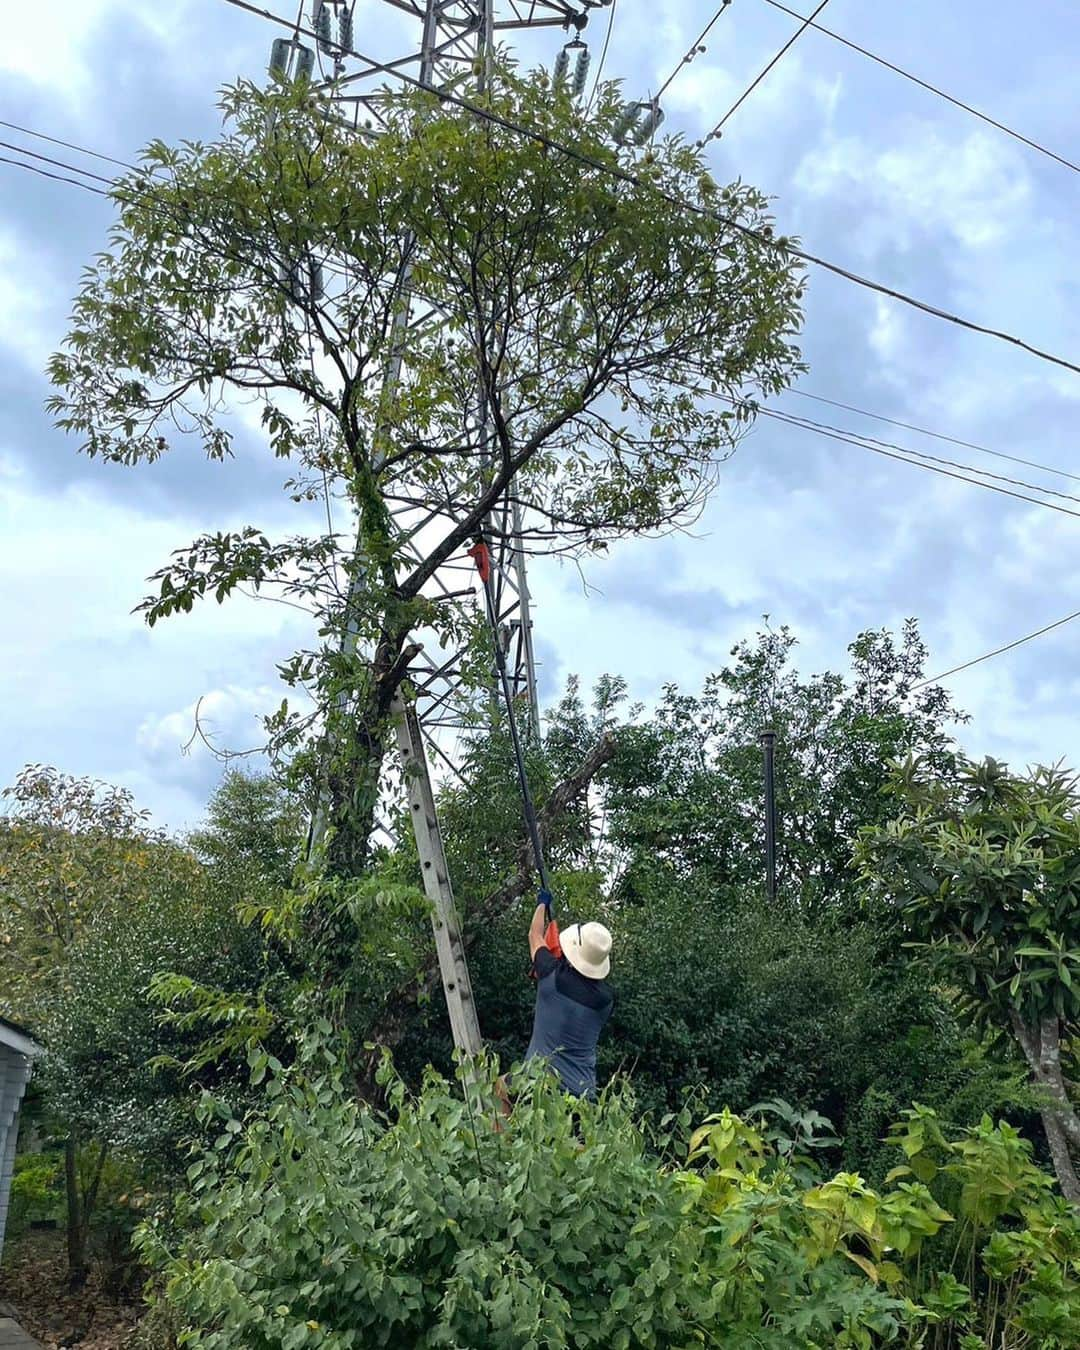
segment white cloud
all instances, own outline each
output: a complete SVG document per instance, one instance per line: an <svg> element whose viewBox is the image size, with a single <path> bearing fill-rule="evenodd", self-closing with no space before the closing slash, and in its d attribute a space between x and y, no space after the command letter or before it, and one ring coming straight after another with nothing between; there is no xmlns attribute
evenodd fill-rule
<svg viewBox="0 0 1080 1350"><path fill-rule="evenodd" d="M880 360L887 377L891 363L895 361L900 353L907 335L903 316L894 301L876 295L873 299L874 313L874 320L869 333L869 343Z"/></svg>
<svg viewBox="0 0 1080 1350"><path fill-rule="evenodd" d="M262 748L266 739L262 719L280 705L281 689L265 684L252 688L231 684L205 692L182 708L164 713L153 713L144 718L136 734L136 743L144 758L163 776L174 781L199 780L208 763L220 763L220 755L247 755Z"/></svg>
<svg viewBox="0 0 1080 1350"><path fill-rule="evenodd" d="M725 471L699 538L625 546L588 572L604 594L584 599L567 569L535 567L536 637L565 669L624 671L644 698L670 677L691 685L767 612L801 637L803 668L839 667L854 632L919 614L939 671L1058 616L1076 603L1078 523L807 435L762 426ZM45 414L23 408L23 443L0 445L0 596L10 656L0 676L0 697L14 713L0 729L0 779L31 757L128 784L169 824L195 816L217 765L178 753L202 693L224 742L245 747L259 712L281 700L272 666L310 634L295 611L238 600L204 607L150 631L129 611L144 592L143 578L191 535L243 521L256 478L244 461L232 482L234 509L198 486L175 505L176 478L136 469L157 493L125 505L114 474L95 477L95 489L59 484L45 497L18 468L46 446ZM1067 352L1075 347L1076 256L1069 175L820 37L808 33L748 99L710 152L715 162L777 193L780 222L801 232L808 248L903 289ZM175 134L208 134L216 86L238 69L259 71L275 31L215 0L148 6L141 0L61 0L41 10L11 4L0 61L13 90L32 90L4 116L123 154L165 124ZM817 365L807 386L849 402L1068 468L1080 381L1007 347L915 315L816 273L809 294L807 345ZM1072 133L1068 101L1042 98L1043 89L1066 88L1077 32L1056 11L1033 9L1002 49L1003 4L966 29L929 0L913 0L900 19L887 7L863 7L851 36L914 66L910 32L937 32L951 87L1062 146ZM972 748L1043 760L1078 749L1072 713L1079 624L956 678L957 695L977 716L966 737ZM39 257L42 183L5 197L0 245L0 354L17 380L52 349L56 293L85 261L85 240L54 266ZM794 28L763 5L730 7L707 40L710 51L680 73L665 98L669 129L697 136L714 123ZM643 96L671 71L704 20L685 0L662 0L658 6L619 8L604 76L624 76L627 97ZM359 47L399 55L415 22L366 0L356 26ZM548 63L566 35L546 29L511 44ZM120 81L91 67L107 31ZM57 184L53 222L86 206ZM586 34L596 62L608 14L596 10ZM963 29L969 45L946 47Z"/></svg>
<svg viewBox="0 0 1080 1350"><path fill-rule="evenodd" d="M37 373L42 370L55 345L57 314L56 296L49 284L51 264L47 258L36 250L31 241L7 226L0 224L0 349L5 349L8 359L15 360Z"/></svg>
<svg viewBox="0 0 1080 1350"><path fill-rule="evenodd" d="M1031 226L1032 180L1020 153L1000 137L981 130L947 138L935 125L922 121L910 121L903 126L899 143L877 148L866 135L833 135L805 155L796 174L795 187L813 198L851 197L854 210L871 196L876 204L871 235L890 237L904 244L927 232L953 237L967 249L981 250Z"/></svg>
<svg viewBox="0 0 1080 1350"><path fill-rule="evenodd" d="M271 687L275 663L312 638L311 627L295 610L237 597L226 606L201 605L150 630L131 610L146 588L143 578L196 530L193 522L123 506L86 487L72 487L48 497L34 493L12 466L11 455L0 456L0 556L0 591L9 657L0 668L0 702L17 713L0 724L0 780L9 781L25 761L48 761L75 773L90 773L124 782L140 778L171 785L206 781L207 764L196 758L183 764L179 747L192 731L191 707L201 694L210 694L208 713L221 728L226 748L246 747L257 722L254 711L271 711L283 695ZM183 820L193 819L206 793L191 798ZM164 805L151 791L143 802L160 813Z"/></svg>
<svg viewBox="0 0 1080 1350"><path fill-rule="evenodd" d="M87 41L100 24L111 19L140 19L153 12L131 0L56 0L45 8L8 1L4 18L4 38L0 46L0 69L51 89L61 91L73 100L86 89L91 73L86 63Z"/></svg>

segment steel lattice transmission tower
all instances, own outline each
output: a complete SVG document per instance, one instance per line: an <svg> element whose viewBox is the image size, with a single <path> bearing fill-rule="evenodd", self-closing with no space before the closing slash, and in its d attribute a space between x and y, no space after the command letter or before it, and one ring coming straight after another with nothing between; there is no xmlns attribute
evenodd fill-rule
<svg viewBox="0 0 1080 1350"><path fill-rule="evenodd" d="M496 44L544 29L561 41L554 54L555 74L581 95L587 80L589 54L582 37L591 10L611 0L527 0L370 0L365 6L353 0L302 0L296 18L271 45L270 72L279 76L308 78L334 105L340 119L364 137L379 134L387 99L395 95L395 72L426 87L439 88L453 82L456 91L483 90ZM528 736L538 730L539 712L530 597L522 538L521 505L507 497L488 518L493 567L492 584L498 641L502 646L519 722ZM439 729L475 722L476 710L464 704L460 669L464 651L438 651L413 661L422 727L429 738ZM384 393L391 396L408 361L410 331L441 319L414 287L409 264L388 281L400 294L390 355L384 374ZM420 500L395 507L394 514L406 551L418 549L414 541L430 511L430 503ZM428 593L444 597L462 595L462 560L452 560L430 582ZM481 448L489 439L478 376L476 407L466 411ZM351 570L350 600L365 586L359 539ZM321 838L325 824L325 802L316 808L311 839ZM350 656L359 645L354 631L347 631L342 645Z"/></svg>
<svg viewBox="0 0 1080 1350"><path fill-rule="evenodd" d="M291 36L274 39L270 63L271 74L306 77L336 104L338 115L360 135L377 135L396 71L425 87L439 88L450 82L482 92L496 44L502 36L537 29L564 30L568 39L555 58L555 77L568 80L578 96L585 90L589 54L580 36L595 0L574 5L562 0L387 0L360 10L356 0L313 0L307 24L302 3ZM443 985L456 1045L470 1056L480 1049L481 1041L462 937L438 827L424 744L437 726L451 725L460 714L461 652L439 652L418 680L418 710L396 699L397 734L426 891L430 900ZM487 533L492 556L492 610L519 723L535 734L539 721L531 615L519 504L508 496L492 512ZM384 406L388 406L408 361L410 334L415 327L442 320L415 290L408 261L390 281L398 296L388 362L383 373ZM430 502L417 499L396 511L400 541L413 540L431 514ZM475 407L462 412L471 419L483 467L491 437L478 368ZM364 591L363 541L358 534L350 575L346 615L356 611L348 602ZM323 792L311 824L311 843L319 842L327 825L327 803ZM435 592L450 597L462 592L437 573L433 580ZM347 629L342 646L350 656L359 646L355 629ZM360 35L357 21L360 14L385 21ZM345 693L337 711L346 711Z"/></svg>
<svg viewBox="0 0 1080 1350"><path fill-rule="evenodd" d="M293 37L274 40L270 69L276 73L308 76L334 101L342 116L361 135L377 135L387 97L394 94L393 71L436 89L452 81L460 92L463 74L482 91L495 45L508 37L546 28L569 39L555 57L555 71L581 93L588 72L588 51L581 37L591 10L610 0L589 0L575 5L562 0L382 0L362 8L355 0L310 0L308 24L298 21ZM496 618L520 722L528 735L538 730L539 714L531 605L523 547L521 507L508 499L494 511L490 522ZM417 663L426 670L419 680L419 701L425 730L462 724L458 672L461 653L443 652ZM408 335L411 325L432 320L431 310L414 290L409 268L393 280L401 292L394 354L384 375L387 388L392 390L408 357ZM404 537L411 537L426 505L418 503L395 510ZM455 588L443 575L433 579L433 594L460 594L461 575ZM479 396L475 428L482 444L487 435ZM362 585L362 566L356 566L353 585Z"/></svg>

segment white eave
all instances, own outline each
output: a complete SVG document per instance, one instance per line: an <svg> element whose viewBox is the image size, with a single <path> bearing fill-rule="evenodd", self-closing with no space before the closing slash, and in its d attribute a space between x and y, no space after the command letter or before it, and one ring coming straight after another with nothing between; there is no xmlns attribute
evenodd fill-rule
<svg viewBox="0 0 1080 1350"><path fill-rule="evenodd" d="M45 1053L44 1047L32 1038L27 1032L0 1018L0 1045L4 1045L23 1055L33 1059Z"/></svg>

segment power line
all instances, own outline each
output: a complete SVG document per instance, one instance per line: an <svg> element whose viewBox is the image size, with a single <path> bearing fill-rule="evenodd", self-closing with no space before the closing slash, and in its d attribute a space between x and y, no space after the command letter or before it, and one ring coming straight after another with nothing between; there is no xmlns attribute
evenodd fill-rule
<svg viewBox="0 0 1080 1350"><path fill-rule="evenodd" d="M809 26L876 63L928 91L1076 173L1080 171L1079 165L983 112L830 29L813 21L814 15L808 19L778 0L765 0L766 3Z"/></svg>
<svg viewBox="0 0 1080 1350"><path fill-rule="evenodd" d="M869 450L873 445L964 471L1080 504L1077 497L1022 480L1004 477L976 467L937 457L910 447L903 447L859 433L832 427L777 410L758 408L765 416L772 416L804 429L844 439ZM866 410L850 404L806 391L792 389L787 392L970 449L1080 482L1078 475L1005 453ZM40 173L44 177L73 185L106 198L111 194L86 182L38 169L34 165L0 156L0 162ZM31 155L57 167L90 177L115 187L117 183L85 169L0 140L0 147ZM69 142L61 142L26 128L19 128L29 134L38 136L86 154L97 154L88 148ZM99 156L117 163L125 163L106 156ZM330 267L331 272L338 273L338 269Z"/></svg>
<svg viewBox="0 0 1080 1350"><path fill-rule="evenodd" d="M598 90L612 35L617 0L611 0L607 29L593 84L586 107L586 113L590 110Z"/></svg>
<svg viewBox="0 0 1080 1350"><path fill-rule="evenodd" d="M666 91L684 66L692 62L699 53L703 41L722 14L731 4L733 0L721 0L720 6L654 96L658 100Z"/></svg>
<svg viewBox="0 0 1080 1350"><path fill-rule="evenodd" d="M935 431L808 391L792 388L785 392L968 449L1075 481L1080 482L1080 475L993 449L983 445ZM130 162L77 143L58 138L28 127L0 119L0 125L21 133L124 168L136 173L148 171ZM0 141L0 145L19 153L30 154L73 172L93 177L102 182L117 186L117 180L104 178L78 166L36 155L27 148ZM52 174L42 176L84 188L103 196L110 194L90 187L86 183ZM726 0L701 35L706 34L719 15L732 0ZM34 166L1 157L0 162L29 169ZM157 173L158 169L152 168L148 172Z"/></svg>
<svg viewBox="0 0 1080 1350"><path fill-rule="evenodd" d="M92 179L111 187L116 187L115 180L111 179L87 169L82 168L54 158L26 147L22 146L0 139L0 147L82 175L86 178ZM103 191L103 195L109 194Z"/></svg>
<svg viewBox="0 0 1080 1350"><path fill-rule="evenodd" d="M821 0L812 15L804 20L800 27L766 65L731 106L705 138L698 142L699 147L703 147L710 141L720 136L724 125L741 105L758 86L828 4L830 0Z"/></svg>
<svg viewBox="0 0 1080 1350"><path fill-rule="evenodd" d="M778 410L757 408L762 414L806 430L831 437L864 449L876 450L893 458L904 458L904 462L913 463L911 456L963 472L947 474L982 487L992 488L992 484L965 477L963 471L1073 502L1080 501L1074 496L1022 480L1007 478L976 467L937 457L910 447L903 447L855 432L833 427ZM863 409L850 404L805 391L792 390L788 392L961 446L1078 481L1080 476L1001 452ZM76 186L100 196L108 198L110 194L88 183L40 169L34 165L0 155L0 162L25 169L50 179ZM90 171L0 140L0 146L31 155L53 165L115 186L114 182ZM20 128L28 134L37 134L50 141L65 144L81 153L95 154L88 148ZM1010 492L1006 494L1023 500L1061 510L1051 503ZM916 467L931 467L931 463L923 464L915 463Z"/></svg>
<svg viewBox="0 0 1080 1350"><path fill-rule="evenodd" d="M422 84L417 78L350 48L345 54L365 62L368 74L382 73L513 134L525 137L565 157L655 195L679 208L714 220L772 250L821 268L875 293L886 296L939 319L1013 345L1038 358L1080 374L1080 365L1039 348L1016 336L975 322L865 277L784 241L773 238L714 209L702 206L641 177L615 163L608 163L555 140L539 130L525 127L443 88L431 88ZM247 0L225 0L226 3L291 30L292 22ZM300 28L302 35L318 39L314 30Z"/></svg>
<svg viewBox="0 0 1080 1350"><path fill-rule="evenodd" d="M124 168L134 172L144 172L138 166L126 161L90 148L8 121L0 119L0 126L50 143Z"/></svg>
<svg viewBox="0 0 1080 1350"><path fill-rule="evenodd" d="M784 414L786 419L797 425L804 425L809 429L852 436L867 444L867 448L877 446L914 456L923 460L976 474L981 477L1038 492L1080 505L1080 498L1073 495L1026 481L1004 476L967 464L960 463L909 447L902 446L857 432L850 432L846 429L834 427L790 414Z"/></svg>
<svg viewBox="0 0 1080 1350"><path fill-rule="evenodd" d="M24 161L12 159L6 156L0 156L0 163L18 167L54 181L70 184L107 199L111 198L110 194L83 181L54 173Z"/></svg>
<svg viewBox="0 0 1080 1350"><path fill-rule="evenodd" d="M1080 512L1028 497L977 479L965 478L963 474L908 458L902 453L894 453L881 447L888 443L864 444L833 429L806 419L794 418L771 409L757 408L757 412L819 434L935 472L1041 506L1080 518ZM913 693L1018 647L1079 618L1079 610L1021 637L912 686L909 692ZM959 465L954 468L969 468ZM891 447L899 451L902 447Z"/></svg>
<svg viewBox="0 0 1080 1350"><path fill-rule="evenodd" d="M848 411L864 417L891 425L961 447L1075 481L1080 482L1080 475L1058 468L989 448L982 445L857 407L848 403L803 390L792 388L784 392Z"/></svg>
<svg viewBox="0 0 1080 1350"><path fill-rule="evenodd" d="M887 443L872 444L853 433L848 433L774 409L757 407L753 410L758 414L882 456L899 462L976 486L1053 511L1080 519L1080 512L1043 499L1025 495L979 477L973 478L958 470L968 469L972 472L980 472L965 465L956 465L951 468L942 466L947 462L939 464L925 462L921 459L910 458L906 448L897 446L886 448ZM734 404L739 402L734 399L724 399Z"/></svg>
<svg viewBox="0 0 1080 1350"><path fill-rule="evenodd" d="M129 191L120 179L105 177L83 167L50 157L23 146L0 140L0 147L31 157L105 184L111 191L95 187L84 181L38 170L32 164L0 156L0 162L25 169L40 172L42 176L79 187L110 200L137 204L141 197L151 215L156 214L176 224L181 217L170 211L146 188L130 189L130 195L121 198L120 193ZM20 128L25 134L38 136L43 139L65 145L82 154L93 155L127 167L136 173L157 171L142 169L71 142L56 142L56 139L30 129ZM324 259L319 264L331 274L349 280L348 273ZM221 256L235 259L237 255L218 249Z"/></svg>
<svg viewBox="0 0 1080 1350"><path fill-rule="evenodd" d="M913 693L1006 652L1014 649L1068 623L1080 618L1080 611L1076 611L1033 632L1011 642L963 663L911 687L908 693Z"/></svg>

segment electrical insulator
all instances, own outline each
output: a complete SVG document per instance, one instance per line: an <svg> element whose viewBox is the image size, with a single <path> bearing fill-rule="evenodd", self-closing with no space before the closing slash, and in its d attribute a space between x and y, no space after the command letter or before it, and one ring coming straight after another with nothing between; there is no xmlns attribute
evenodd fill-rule
<svg viewBox="0 0 1080 1350"><path fill-rule="evenodd" d="M640 104L639 107L645 110L644 120L633 128L632 137L636 144L640 146L646 143L654 134L663 121L665 115L659 104L655 102L651 104Z"/></svg>
<svg viewBox="0 0 1080 1350"><path fill-rule="evenodd" d="M314 50L303 45L297 45L297 59L296 78L310 80L313 72L315 55Z"/></svg>
<svg viewBox="0 0 1080 1350"><path fill-rule="evenodd" d="M564 46L557 54L554 67L554 81L557 83L564 81L567 75L569 64L569 54L568 47Z"/></svg>
<svg viewBox="0 0 1080 1350"><path fill-rule="evenodd" d="M272 44L269 71L272 76L287 77L291 45L289 39L274 39Z"/></svg>
<svg viewBox="0 0 1080 1350"><path fill-rule="evenodd" d="M278 281L286 291L290 299L296 302L303 297L298 297L299 285L299 271L296 265L289 266L279 262L277 270Z"/></svg>
<svg viewBox="0 0 1080 1350"><path fill-rule="evenodd" d="M339 47L342 54L346 55L352 52L354 32L353 27L353 16L351 10L346 7L340 11L338 17Z"/></svg>
<svg viewBox="0 0 1080 1350"><path fill-rule="evenodd" d="M571 87L575 97L579 97L583 94L590 63L590 54L588 48L583 43L578 47L577 58L573 74Z"/></svg>
<svg viewBox="0 0 1080 1350"><path fill-rule="evenodd" d="M643 105L639 103L624 104L614 124L612 132L615 142L620 145L625 143L642 114Z"/></svg>
<svg viewBox="0 0 1080 1350"><path fill-rule="evenodd" d="M330 7L325 0L319 0L314 9L314 21L313 26L317 35L319 48L324 54L333 55L331 16Z"/></svg>

